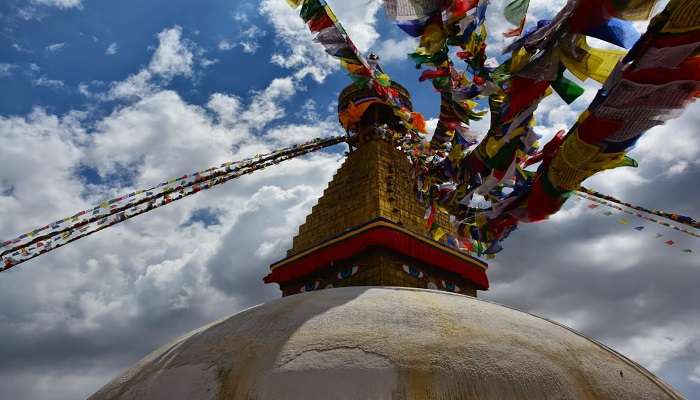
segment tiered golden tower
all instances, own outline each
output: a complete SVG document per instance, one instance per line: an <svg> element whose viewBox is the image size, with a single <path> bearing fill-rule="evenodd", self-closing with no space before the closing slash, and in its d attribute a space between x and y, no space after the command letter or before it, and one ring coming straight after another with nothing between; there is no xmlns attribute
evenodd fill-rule
<svg viewBox="0 0 700 400"><path fill-rule="evenodd" d="M346 286L395 286L437 289L476 296L476 290L488 289L485 263L441 242L432 240L424 218L425 206L418 201L411 174L411 166L405 154L395 146L380 127L392 126L397 122L392 111L369 92L352 85L340 94L339 111L349 106L363 110L350 141L351 151L300 228L287 257L271 266L271 273L264 279L266 283L278 282L284 296L307 291ZM448 232L454 235L454 230L446 215L438 214L437 223ZM399 85L393 83L405 106L411 107L409 94Z"/></svg>

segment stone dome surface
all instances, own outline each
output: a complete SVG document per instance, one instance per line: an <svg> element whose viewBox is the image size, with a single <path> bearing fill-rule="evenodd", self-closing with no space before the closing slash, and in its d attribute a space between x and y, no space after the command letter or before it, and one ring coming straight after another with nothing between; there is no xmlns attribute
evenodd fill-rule
<svg viewBox="0 0 700 400"><path fill-rule="evenodd" d="M680 399L680 395L645 369L608 348L556 323L509 308L466 296L424 289L376 287L349 287L323 290L290 296L248 309L199 329L154 352L93 395L90 399L411 399L635 399Z"/></svg>

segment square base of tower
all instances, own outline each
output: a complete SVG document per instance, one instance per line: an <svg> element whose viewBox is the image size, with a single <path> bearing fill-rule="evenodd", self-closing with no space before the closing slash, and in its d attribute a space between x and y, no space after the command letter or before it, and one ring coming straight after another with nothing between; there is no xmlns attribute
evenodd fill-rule
<svg viewBox="0 0 700 400"><path fill-rule="evenodd" d="M438 289L475 296L477 290L487 290L489 285L486 274L487 264L451 247L414 233L391 221L379 218L328 240L310 249L282 260L272 265L270 273L263 279L267 283L278 283L284 295L338 286L399 286Z"/></svg>
<svg viewBox="0 0 700 400"><path fill-rule="evenodd" d="M442 270L428 264L387 249L373 246L349 258L340 261L327 268L315 272L298 279L280 284L282 295L286 296L308 291L337 287L358 286L386 286L422 288L442 290L476 297L477 286L457 274Z"/></svg>

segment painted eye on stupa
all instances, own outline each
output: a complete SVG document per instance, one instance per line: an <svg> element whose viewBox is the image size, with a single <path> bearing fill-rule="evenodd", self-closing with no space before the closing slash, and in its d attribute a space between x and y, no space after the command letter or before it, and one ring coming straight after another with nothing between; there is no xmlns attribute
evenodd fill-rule
<svg viewBox="0 0 700 400"><path fill-rule="evenodd" d="M402 266L404 272L416 278L420 279L424 277L425 276L423 272L411 266L405 265Z"/></svg>
<svg viewBox="0 0 700 400"><path fill-rule="evenodd" d="M320 281L316 280L318 281L309 282L304 285L300 290L300 293L312 291L318 289L320 286Z"/></svg>
<svg viewBox="0 0 700 400"><path fill-rule="evenodd" d="M453 282L447 281L442 280L441 282L444 289L451 292L460 292L461 290L462 289Z"/></svg>
<svg viewBox="0 0 700 400"><path fill-rule="evenodd" d="M337 275L336 275L338 279L345 279L350 277L354 275L358 272L359 268L359 266L354 265L356 266L349 267L344 269L337 273Z"/></svg>

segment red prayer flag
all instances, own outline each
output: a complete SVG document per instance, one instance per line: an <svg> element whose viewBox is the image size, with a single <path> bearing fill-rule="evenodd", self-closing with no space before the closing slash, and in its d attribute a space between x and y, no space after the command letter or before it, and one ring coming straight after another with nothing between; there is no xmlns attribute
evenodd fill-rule
<svg viewBox="0 0 700 400"><path fill-rule="evenodd" d="M445 69L439 69L437 70L427 70L423 71L419 78L419 81L426 81L424 80L434 79L438 77L442 77L449 76L449 70Z"/></svg>
<svg viewBox="0 0 700 400"><path fill-rule="evenodd" d="M308 24L309 30L312 32L319 32L324 29L334 25L334 23L327 13L324 12L320 15L312 19Z"/></svg>

